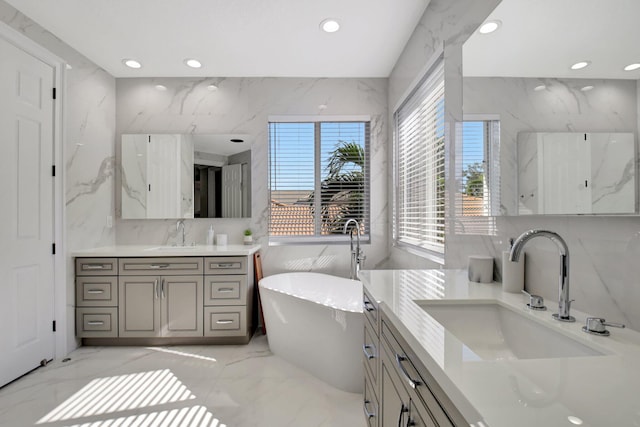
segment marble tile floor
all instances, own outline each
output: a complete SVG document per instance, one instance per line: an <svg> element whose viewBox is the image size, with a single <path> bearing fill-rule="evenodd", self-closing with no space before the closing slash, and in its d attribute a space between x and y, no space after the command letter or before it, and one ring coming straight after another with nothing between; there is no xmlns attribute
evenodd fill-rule
<svg viewBox="0 0 640 427"><path fill-rule="evenodd" d="M69 362L55 361L0 389L0 427L24 427L31 426L54 427L160 426L169 427L241 427L245 426L276 427L292 426L305 427L360 427L365 425L362 409L362 395L337 390L270 352L265 335L257 334L248 345L228 346L114 347L82 347L71 353Z"/></svg>

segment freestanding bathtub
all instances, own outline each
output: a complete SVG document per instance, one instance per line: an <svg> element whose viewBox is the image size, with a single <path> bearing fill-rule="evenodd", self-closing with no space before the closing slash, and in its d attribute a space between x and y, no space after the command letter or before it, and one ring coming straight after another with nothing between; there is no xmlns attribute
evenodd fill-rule
<svg viewBox="0 0 640 427"><path fill-rule="evenodd" d="M363 339L362 282L319 273L283 273L264 278L258 283L269 345L272 352L309 372L318 378L335 387L348 392L362 392L363 384L362 351Z"/></svg>

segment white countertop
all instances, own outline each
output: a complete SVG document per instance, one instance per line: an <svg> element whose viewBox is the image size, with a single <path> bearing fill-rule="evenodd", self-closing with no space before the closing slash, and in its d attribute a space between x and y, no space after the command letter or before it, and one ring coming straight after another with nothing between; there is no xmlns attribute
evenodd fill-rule
<svg viewBox="0 0 640 427"><path fill-rule="evenodd" d="M468 282L466 270L366 270L359 273L364 286L388 316L414 351L468 421L475 427L517 427L626 426L640 426L640 333L627 329L610 328L611 336L605 337L589 335L580 331L587 316L576 310L572 310L576 323L561 323L550 318L558 304L547 300L548 311L533 311L526 308L527 296L519 294L503 293L499 283L483 284ZM417 304L418 300L452 300L497 301L520 312L525 316L604 354L600 356L533 359L482 360Z"/></svg>
<svg viewBox="0 0 640 427"><path fill-rule="evenodd" d="M70 255L74 257L163 257L186 256L246 256L251 255L260 249L260 245L230 245L224 246L211 246L201 245L180 247L178 246L141 245L126 245L102 247L83 250L73 251Z"/></svg>

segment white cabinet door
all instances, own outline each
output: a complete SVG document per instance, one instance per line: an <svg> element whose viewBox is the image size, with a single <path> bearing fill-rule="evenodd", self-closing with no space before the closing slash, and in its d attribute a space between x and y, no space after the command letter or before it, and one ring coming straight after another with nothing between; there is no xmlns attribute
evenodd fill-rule
<svg viewBox="0 0 640 427"><path fill-rule="evenodd" d="M53 93L54 69L1 38L0 39L0 139L2 143L2 155L0 159L0 198L2 205L0 212L0 239L2 246L0 257L0 352L0 387L36 367L44 359L52 359L54 354L53 315L53 290L54 272L52 251L54 218L53 213L53 180L51 171L53 162Z"/></svg>
<svg viewBox="0 0 640 427"><path fill-rule="evenodd" d="M222 169L222 189L223 193L222 208L222 216L225 218L237 218L242 216L242 164L235 164L233 165L225 165Z"/></svg>

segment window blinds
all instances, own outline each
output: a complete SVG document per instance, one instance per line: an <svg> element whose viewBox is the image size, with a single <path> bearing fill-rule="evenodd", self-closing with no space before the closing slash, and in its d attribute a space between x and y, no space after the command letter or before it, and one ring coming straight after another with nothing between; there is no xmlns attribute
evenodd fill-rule
<svg viewBox="0 0 640 427"><path fill-rule="evenodd" d="M443 62L441 59L432 69L409 97L394 114L395 130L396 203L395 208L394 235L397 242L441 253L444 253L445 212L444 169L445 165L444 148L445 137L444 130L444 75Z"/></svg>
<svg viewBox="0 0 640 427"><path fill-rule="evenodd" d="M315 240L320 237L327 239L347 237L342 234L345 222L352 218L359 221L362 235L369 235L369 164L368 157L369 135L369 122L327 122L273 122L269 124L269 174L270 208L269 233L270 241L294 241Z"/></svg>

